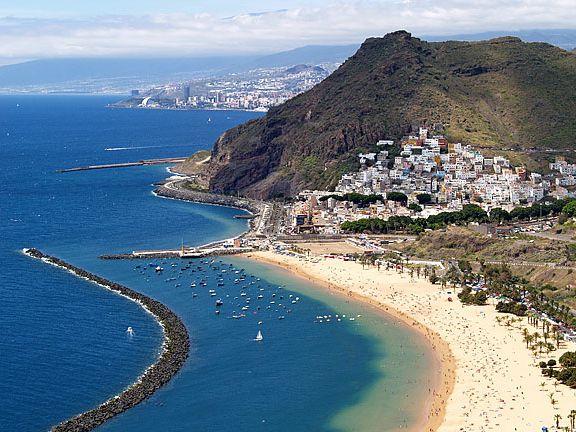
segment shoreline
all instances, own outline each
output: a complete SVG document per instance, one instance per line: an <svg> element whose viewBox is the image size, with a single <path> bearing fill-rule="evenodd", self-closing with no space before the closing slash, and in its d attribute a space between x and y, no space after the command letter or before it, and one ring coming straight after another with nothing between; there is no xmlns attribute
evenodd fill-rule
<svg viewBox="0 0 576 432"><path fill-rule="evenodd" d="M89 281L139 304L146 312L152 314L162 329L164 338L161 353L157 360L144 371L135 382L121 392L94 408L62 422L52 427L51 432L84 432L90 431L116 416L139 404L149 397L173 378L183 366L189 354L190 343L188 331L179 317L166 306L160 302L124 286L93 274L58 258L46 254L36 249L32 248L22 250L25 255L68 271L78 277Z"/></svg>
<svg viewBox="0 0 576 432"><path fill-rule="evenodd" d="M255 233L262 217L263 211L264 203L244 198L236 198L232 196L215 194L188 190L174 189L167 187L165 183L155 188L151 193L156 197L200 204L226 207L241 210L247 212L254 217L247 220L247 229L233 238L242 238ZM218 241L212 242L217 243Z"/></svg>
<svg viewBox="0 0 576 432"><path fill-rule="evenodd" d="M215 194L189 190L177 190L169 188L164 185L161 185L152 191L154 195L159 197L210 205L222 206L246 211L255 216L260 210L258 202L244 198L236 198L232 196Z"/></svg>
<svg viewBox="0 0 576 432"><path fill-rule="evenodd" d="M259 113L266 114L267 111L264 111L256 109L226 108L221 108L207 107L198 108L192 107L188 108L166 107L155 107L125 106L118 106L113 104L109 104L104 107L114 109L126 109L149 110L181 111L227 111L240 112Z"/></svg>
<svg viewBox="0 0 576 432"><path fill-rule="evenodd" d="M263 263L284 269L329 291L336 290L338 294L375 307L380 312L399 320L414 331L426 341L435 361L440 366L439 370L432 374L434 391L426 398L425 409L421 415L418 423L406 430L412 432L436 432L443 423L446 413L446 402L453 391L456 379L456 361L448 343L436 332L409 315L392 306L365 295L353 292L345 288L304 270L300 267L294 267L281 260L275 259L273 254L265 252L252 252L239 255L238 257Z"/></svg>
<svg viewBox="0 0 576 432"><path fill-rule="evenodd" d="M529 351L523 336L525 330L532 334L536 328L529 324L526 316L510 325L506 323L511 315L499 313L492 304L481 306L468 306L461 303L453 288L432 284L426 279L413 279L407 271L377 269L372 266L364 267L356 262L328 259L309 260L305 256L277 254L270 251L261 251L243 255L246 257L289 269L294 275L304 275L308 280L321 281L323 286L381 308L383 312L392 313L396 310L398 319L402 318L415 330L424 332L442 362L439 387L430 402L427 429L414 428L414 432L449 432L462 431L471 432L540 430L543 426L555 431L556 415L561 414L560 425L566 427L568 417L576 402L576 391L565 385L558 385L555 380L542 375L539 361L558 360L562 354L576 349L576 343L562 340L560 346L549 352Z"/></svg>

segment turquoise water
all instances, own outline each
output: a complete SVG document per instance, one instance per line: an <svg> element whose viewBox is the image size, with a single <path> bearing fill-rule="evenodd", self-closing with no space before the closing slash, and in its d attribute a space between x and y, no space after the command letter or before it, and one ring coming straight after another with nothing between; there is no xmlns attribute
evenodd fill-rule
<svg viewBox="0 0 576 432"><path fill-rule="evenodd" d="M239 210L160 199L152 195L153 183L166 176L165 167L145 167L60 174L54 170L74 166L186 155L210 146L222 131L257 114L238 112L186 112L111 110L103 107L111 98L75 97L0 97L0 261L3 267L0 288L0 393L11 396L0 404L0 421L5 430L41 431L60 421L95 406L129 385L157 357L162 341L160 328L149 315L130 301L21 254L22 247L35 247L158 299L182 317L191 335L191 355L182 372L150 399L98 429L105 431L227 431L394 430L414 420L414 407L405 402L421 395L431 358L423 345L408 329L364 305L352 303L267 266L236 259L210 261L176 262L99 261L97 255L146 248L177 247L180 243L199 244L235 235L245 230L247 222L231 218ZM363 315L354 321L315 322L317 315L334 314ZM160 276L153 273L149 264L160 264L166 269ZM215 315L215 297L224 299L220 315ZM252 341L259 328L265 336L263 344ZM128 325L136 329L133 339L125 336Z"/></svg>

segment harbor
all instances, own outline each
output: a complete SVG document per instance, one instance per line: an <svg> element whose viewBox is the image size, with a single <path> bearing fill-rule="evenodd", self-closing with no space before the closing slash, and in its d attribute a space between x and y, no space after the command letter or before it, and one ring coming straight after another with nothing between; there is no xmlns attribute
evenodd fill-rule
<svg viewBox="0 0 576 432"><path fill-rule="evenodd" d="M132 251L131 253L102 255L97 258L105 260L137 259L160 258L179 258L183 259L202 258L212 256L234 255L254 251L254 248L250 246L242 246L242 239L235 239L231 242L220 242L199 247L187 247L183 246L179 249L140 250Z"/></svg>

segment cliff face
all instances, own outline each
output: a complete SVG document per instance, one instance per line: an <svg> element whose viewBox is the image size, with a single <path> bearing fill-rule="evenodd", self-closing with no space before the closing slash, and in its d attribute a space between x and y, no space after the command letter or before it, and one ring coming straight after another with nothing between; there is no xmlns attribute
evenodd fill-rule
<svg viewBox="0 0 576 432"><path fill-rule="evenodd" d="M328 78L309 91L273 109L264 117L239 126L224 133L215 144L208 172L210 191L222 193L240 192L256 198L269 198L292 195L303 189L333 186L342 173L355 168L357 152L371 148L378 139L397 139L411 130L412 126L442 124L449 139L490 147L497 150L502 148L525 149L571 148L576 140L576 55L546 44L524 43L515 38L502 38L480 42L455 42L429 43L418 39L405 32L394 32L383 37L367 39L359 50Z"/></svg>

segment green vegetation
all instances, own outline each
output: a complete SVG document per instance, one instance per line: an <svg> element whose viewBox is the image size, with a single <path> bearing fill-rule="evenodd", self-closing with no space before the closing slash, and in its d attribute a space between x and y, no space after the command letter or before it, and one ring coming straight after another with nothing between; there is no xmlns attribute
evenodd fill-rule
<svg viewBox="0 0 576 432"><path fill-rule="evenodd" d="M393 216L386 220L374 218L349 222L345 222L341 225L341 229L346 232L363 233L387 233L397 231L403 231L418 234L427 229L437 230L453 224L464 225L473 222L501 221L514 219L523 220L539 216L556 215L560 213L565 206L572 202L576 202L574 199L555 200L550 204L535 204L529 207L518 207L509 213L499 208L493 209L489 215L477 205L473 204L464 205L463 210L454 212L444 212L425 218L412 218L405 216Z"/></svg>
<svg viewBox="0 0 576 432"><path fill-rule="evenodd" d="M560 200L555 200L548 204L538 204L536 203L528 207L515 207L509 214L509 218L512 220L526 220L542 216L555 215L559 215L563 210L567 206L571 203L576 203L576 199L565 198ZM499 213L504 211L500 209Z"/></svg>
<svg viewBox="0 0 576 432"><path fill-rule="evenodd" d="M204 150L200 150L187 159L176 167L178 172L181 172L192 175L193 174L201 174L205 172L208 167L208 163L211 155L210 151Z"/></svg>
<svg viewBox="0 0 576 432"><path fill-rule="evenodd" d="M361 219L357 221L345 222L340 226L342 230L348 232L362 233L366 232L375 233L387 233L397 231L406 231L412 233L418 233L422 232L426 229L436 229L443 228L450 224L466 224L470 222L483 222L488 220L486 212L476 205L472 204L464 205L463 210L455 212L445 212L425 218L413 218L406 216L393 216L386 220L376 218L368 219Z"/></svg>
<svg viewBox="0 0 576 432"><path fill-rule="evenodd" d="M215 144L210 169L210 189L217 192L234 192L241 190L263 199L280 192L289 197L303 189L329 189L335 185L345 166L352 167L359 152L372 149L378 139L399 139L415 125L430 125L453 141L484 147L493 153L502 154L508 149L515 149L512 155L521 156L516 162L526 164L531 170L547 165L548 149L573 149L576 132L576 54L546 44L524 43L514 38L475 42L445 42L429 43L418 39L405 32L395 32L380 38L370 38L364 42L358 52L319 85L277 107L270 109L266 116L229 130ZM528 148L542 151L523 152Z"/></svg>
<svg viewBox="0 0 576 432"><path fill-rule="evenodd" d="M386 195L387 200L388 200L401 203L405 205L408 201L408 197L403 193L399 192L393 192L388 192Z"/></svg>
<svg viewBox="0 0 576 432"><path fill-rule="evenodd" d="M488 294L504 297L506 300L500 303L509 303L500 305L498 311L505 312L519 311L523 308L521 304L524 300L528 300L533 308L559 322L563 322L569 325L576 326L576 318L570 314L570 308L565 304L560 303L546 294L546 291L550 288L544 285L536 286L530 283L524 278L513 275L509 267L504 265L482 265L480 271L484 278ZM532 316L528 321L535 325L538 320L537 317ZM542 321L543 328L549 329L550 325L549 321ZM515 303L519 305L514 306Z"/></svg>
<svg viewBox="0 0 576 432"><path fill-rule="evenodd" d="M391 246L415 258L439 260L457 257L475 262L488 261L495 261L525 263L554 263L574 266L571 251L564 242L518 234L508 238L490 237L475 231L473 227L451 226L445 229L430 231L421 234L415 241L398 244ZM514 271L536 283L540 284L549 281L553 281L556 286L564 287L574 283L574 276L569 268L535 267L526 267L513 267ZM574 291L567 288L566 290L558 291L558 296L573 295Z"/></svg>
<svg viewBox="0 0 576 432"><path fill-rule="evenodd" d="M540 366L544 375L555 378L560 382L572 388L576 388L576 352L566 352L558 359L561 367L560 369L554 369L556 362L550 365L551 360L548 362L540 362Z"/></svg>
<svg viewBox="0 0 576 432"><path fill-rule="evenodd" d="M413 203L409 205L408 208L409 209L418 213L423 211L423 209L420 205Z"/></svg>
<svg viewBox="0 0 576 432"><path fill-rule="evenodd" d="M507 222L511 220L511 217L509 212L500 208L495 208L490 211L489 218L491 223L502 223Z"/></svg>
<svg viewBox="0 0 576 432"><path fill-rule="evenodd" d="M317 182L321 178L323 170L323 166L320 160L317 156L311 155L304 158L300 163L298 167L298 174L308 183L313 183Z"/></svg>
<svg viewBox="0 0 576 432"><path fill-rule="evenodd" d="M576 200L572 200L574 201L569 202L563 207L562 212L564 214L568 216L569 217L576 217Z"/></svg>
<svg viewBox="0 0 576 432"><path fill-rule="evenodd" d="M318 200L325 201L332 198L338 201L348 201L358 205L361 207L365 207L370 205L379 201L383 202L384 200L383 196L374 194L370 195L365 195L357 193L347 193L343 195L332 194L334 195L323 196Z"/></svg>
<svg viewBox="0 0 576 432"><path fill-rule="evenodd" d="M478 305L485 305L487 300L487 294L483 291L479 291L475 293L472 292L471 288L465 287L458 295L459 299L465 304Z"/></svg>
<svg viewBox="0 0 576 432"><path fill-rule="evenodd" d="M496 311L503 313L508 313L513 314L517 316L525 316L527 311L527 306L521 303L509 302L500 301L496 306Z"/></svg>
<svg viewBox="0 0 576 432"><path fill-rule="evenodd" d="M428 204L432 202L432 197L430 194L426 193L420 193L422 194L418 194L416 197L420 205L424 205Z"/></svg>

